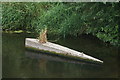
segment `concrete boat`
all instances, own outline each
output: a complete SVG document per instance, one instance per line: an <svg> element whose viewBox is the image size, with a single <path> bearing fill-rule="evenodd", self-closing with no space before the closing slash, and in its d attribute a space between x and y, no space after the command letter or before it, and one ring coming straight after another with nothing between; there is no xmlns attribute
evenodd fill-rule
<svg viewBox="0 0 120 80"><path fill-rule="evenodd" d="M66 47L53 43L49 42L43 43L39 43L39 40L37 39L30 38L26 38L25 43L25 47L29 50L40 52L42 52L50 54L64 57L69 58L76 60L77 60L93 63L100 63L100 64L104 62L100 60L93 57L87 55L82 52L79 52Z"/></svg>

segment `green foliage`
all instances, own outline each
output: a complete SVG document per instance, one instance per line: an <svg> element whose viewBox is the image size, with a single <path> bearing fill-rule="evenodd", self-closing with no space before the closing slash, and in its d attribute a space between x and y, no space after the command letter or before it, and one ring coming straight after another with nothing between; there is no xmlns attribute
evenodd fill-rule
<svg viewBox="0 0 120 80"><path fill-rule="evenodd" d="M7 30L21 30L34 31L39 33L41 29L45 28L46 26L48 29L48 34L55 34L64 36L67 35L71 35L78 36L81 34L91 34L97 37L105 42L108 42L114 45L120 45L120 44L118 44L119 39L118 34L119 36L118 27L118 23L120 15L119 12L120 12L119 7L119 3L105 3L107 4L101 3L3 3L3 19L2 21L3 29Z"/></svg>
<svg viewBox="0 0 120 80"><path fill-rule="evenodd" d="M39 28L44 28L44 26L47 26L50 30L50 31L54 33L63 35L64 36L68 34L73 35L79 35L83 33L89 33L94 35L105 42L109 42L114 45L119 45L118 42L119 39L118 34L119 34L118 29L118 17L120 17L119 12L118 3L109 3L105 4L101 3L58 3L52 7L47 11L40 17L40 23L38 27Z"/></svg>
<svg viewBox="0 0 120 80"><path fill-rule="evenodd" d="M81 3L58 3L52 7L47 11L40 17L40 21L37 31L38 29L38 33L40 28L45 28L43 27L47 26L49 30L49 32L61 35L68 35L66 34L74 35L78 35L82 33L83 33L83 32L86 28L86 24L85 22L83 23L83 19L81 18L82 14L79 9L79 11L76 9L80 8L82 8L80 7L84 5ZM52 3L51 5L53 5ZM81 24L82 22L83 24Z"/></svg>
<svg viewBox="0 0 120 80"><path fill-rule="evenodd" d="M3 30L22 30L26 31L26 30L30 31L28 30L32 31L30 30L34 31L35 27L35 25L36 27L39 19L37 18L41 16L39 15L41 15L44 8L44 4L42 5L39 3L2 3L2 14L3 12L2 17L3 17L2 20ZM43 8L41 8L42 6Z"/></svg>
<svg viewBox="0 0 120 80"><path fill-rule="evenodd" d="M111 44L116 45L120 45L118 42L119 40L119 34L118 29L118 25L117 25L113 27L107 27L109 26L97 28L92 27L94 28L89 28L87 31L87 33L92 33L92 34L105 42L109 42Z"/></svg>
<svg viewBox="0 0 120 80"><path fill-rule="evenodd" d="M91 25L92 26L88 28L86 32L89 33L91 33L96 36L100 39L104 41L104 42L108 42L114 45L120 45L118 42L119 40L119 31L118 33L119 26L118 28L119 24L119 20L118 19L120 16L119 12L120 12L119 8L118 7L118 3L109 3L104 6L103 7L105 8L99 9L98 8L98 13L97 11L95 16L99 18L96 20L96 23ZM93 26L95 27L92 27Z"/></svg>

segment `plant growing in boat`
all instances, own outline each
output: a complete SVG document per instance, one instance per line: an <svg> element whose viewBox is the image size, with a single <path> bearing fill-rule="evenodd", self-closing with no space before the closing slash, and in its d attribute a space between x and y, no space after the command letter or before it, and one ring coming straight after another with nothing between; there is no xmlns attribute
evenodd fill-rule
<svg viewBox="0 0 120 80"><path fill-rule="evenodd" d="M43 29L41 31L38 39L40 43L46 43L47 41L47 28Z"/></svg>

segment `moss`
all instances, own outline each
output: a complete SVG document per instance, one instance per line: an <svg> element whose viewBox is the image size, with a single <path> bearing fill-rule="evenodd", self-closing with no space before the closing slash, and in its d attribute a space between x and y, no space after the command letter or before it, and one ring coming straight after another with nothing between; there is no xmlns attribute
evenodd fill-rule
<svg viewBox="0 0 120 80"><path fill-rule="evenodd" d="M79 61L83 61L89 63L93 63L102 64L100 62L94 61L93 60L80 57L68 55L61 53L57 53L53 51L50 51L42 50L32 47L26 46L26 49L30 51L38 52L39 53L40 52L44 54L44 53L49 55L58 56L65 58Z"/></svg>

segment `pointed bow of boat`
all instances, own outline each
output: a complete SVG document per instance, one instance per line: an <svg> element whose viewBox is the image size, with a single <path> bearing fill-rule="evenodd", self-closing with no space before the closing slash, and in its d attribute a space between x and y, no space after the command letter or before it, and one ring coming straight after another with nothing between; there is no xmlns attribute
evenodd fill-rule
<svg viewBox="0 0 120 80"><path fill-rule="evenodd" d="M53 54L61 55L65 57L70 57L76 59L80 59L81 60L90 62L103 63L103 61L98 59L85 54L81 52L76 51L66 47L53 43L49 42L43 43L39 43L38 39L26 38L25 45L28 49L29 48L34 49L38 51L38 50L41 51L45 51L49 52Z"/></svg>

